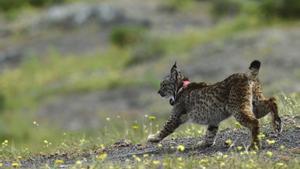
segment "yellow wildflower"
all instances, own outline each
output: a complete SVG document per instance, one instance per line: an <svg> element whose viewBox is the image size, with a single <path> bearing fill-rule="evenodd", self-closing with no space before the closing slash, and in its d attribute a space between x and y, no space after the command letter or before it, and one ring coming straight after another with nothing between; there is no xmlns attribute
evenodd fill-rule
<svg viewBox="0 0 300 169"><path fill-rule="evenodd" d="M20 164L18 162L14 162L10 165L12 165L12 167L16 168L20 167Z"/></svg>
<svg viewBox="0 0 300 169"><path fill-rule="evenodd" d="M265 154L269 157L272 157L273 153L270 151L269 151Z"/></svg>
<svg viewBox="0 0 300 169"><path fill-rule="evenodd" d="M284 163L280 162L279 162L275 164L277 165L276 166L280 167L284 166Z"/></svg>
<svg viewBox="0 0 300 169"><path fill-rule="evenodd" d="M157 118L155 117L157 116L149 115L148 119L149 117L149 120L155 120Z"/></svg>
<svg viewBox="0 0 300 169"><path fill-rule="evenodd" d="M104 144L100 144L100 148L102 149L106 149L105 148Z"/></svg>
<svg viewBox="0 0 300 169"><path fill-rule="evenodd" d="M131 156L137 161L140 162L142 160L140 158L135 155Z"/></svg>
<svg viewBox="0 0 300 169"><path fill-rule="evenodd" d="M77 160L75 164L78 165L82 165L82 161L78 160Z"/></svg>
<svg viewBox="0 0 300 169"><path fill-rule="evenodd" d="M275 140L271 140L267 139L266 142L270 145L274 144L276 141Z"/></svg>
<svg viewBox="0 0 300 169"><path fill-rule="evenodd" d="M161 164L160 163L160 161L156 160L155 159L152 163L155 165Z"/></svg>
<svg viewBox="0 0 300 169"><path fill-rule="evenodd" d="M230 139L228 139L225 141L226 145L231 146L232 144L232 140Z"/></svg>
<svg viewBox="0 0 300 169"><path fill-rule="evenodd" d="M8 140L4 140L4 142L2 142L2 146L7 146L8 144Z"/></svg>
<svg viewBox="0 0 300 169"><path fill-rule="evenodd" d="M258 135L259 140L260 139L261 140L265 138L265 134L261 133Z"/></svg>
<svg viewBox="0 0 300 169"><path fill-rule="evenodd" d="M241 146L237 146L237 150L242 150L243 147Z"/></svg>
<svg viewBox="0 0 300 169"><path fill-rule="evenodd" d="M138 129L139 128L138 124L133 124L132 127L134 129Z"/></svg>
<svg viewBox="0 0 300 169"><path fill-rule="evenodd" d="M57 159L56 161L55 159L55 164L58 165L60 165L64 163L64 161L59 159Z"/></svg>
<svg viewBox="0 0 300 169"><path fill-rule="evenodd" d="M239 122L235 122L235 127L237 128L241 128L242 127L240 123Z"/></svg>
<svg viewBox="0 0 300 169"><path fill-rule="evenodd" d="M107 153L103 152L105 153L102 153L95 157L99 160L103 160L107 158Z"/></svg>
<svg viewBox="0 0 300 169"><path fill-rule="evenodd" d="M183 152L185 149L186 148L182 145L178 145L177 148L177 150Z"/></svg>

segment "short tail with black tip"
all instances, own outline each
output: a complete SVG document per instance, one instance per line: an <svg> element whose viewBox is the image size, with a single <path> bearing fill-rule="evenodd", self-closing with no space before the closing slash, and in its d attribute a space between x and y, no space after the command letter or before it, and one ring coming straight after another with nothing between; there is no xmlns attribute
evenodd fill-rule
<svg viewBox="0 0 300 169"><path fill-rule="evenodd" d="M255 61L252 61L249 67L250 72L249 75L251 79L253 79L257 77L258 75L261 63L261 62L257 60L253 60Z"/></svg>

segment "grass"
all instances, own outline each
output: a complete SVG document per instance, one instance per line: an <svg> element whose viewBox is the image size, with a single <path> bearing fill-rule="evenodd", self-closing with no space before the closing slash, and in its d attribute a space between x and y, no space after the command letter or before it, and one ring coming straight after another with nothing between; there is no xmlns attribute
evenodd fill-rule
<svg viewBox="0 0 300 169"><path fill-rule="evenodd" d="M222 168L226 169L245 168L253 169L260 168L268 168L272 169L277 168L275 169L284 168L297 168L299 164L299 160L295 159L289 161L279 160L273 160L272 156L272 152L268 152L257 156L257 152L242 152L244 151L238 152L226 154L220 153L216 155L211 156L202 158L198 157L188 157L188 158L172 156L168 156L158 160L155 160L147 155L141 158L135 157L135 161L134 163L127 161L123 164L116 165L115 163L107 164L107 163L103 165L100 160L90 167L93 168L100 168L104 167L111 168L154 168L152 169L159 168L177 168L181 169L188 168L186 169L199 168ZM82 165L78 163L75 167Z"/></svg>
<svg viewBox="0 0 300 169"><path fill-rule="evenodd" d="M254 29L258 29L264 26L262 22L256 17L241 16L236 18L232 20L228 20L220 23L212 29L211 28L199 30L188 30L184 33L176 36L172 35L165 37L161 38L162 44L164 47L168 56L172 56L175 54L187 52L195 47L208 42L224 39L235 35L243 31Z"/></svg>

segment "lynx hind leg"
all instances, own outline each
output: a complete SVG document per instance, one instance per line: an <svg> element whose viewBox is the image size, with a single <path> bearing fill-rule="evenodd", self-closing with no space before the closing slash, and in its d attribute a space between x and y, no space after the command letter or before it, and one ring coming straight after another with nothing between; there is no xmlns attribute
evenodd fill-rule
<svg viewBox="0 0 300 169"><path fill-rule="evenodd" d="M252 93L250 84L246 83L242 83L232 87L229 98L228 107L228 111L230 111L238 122L245 127L247 127L251 132L252 139L250 147L250 149L258 148L260 147L259 138L258 140L259 128L259 122L255 117L254 113L252 111Z"/></svg>
<svg viewBox="0 0 300 169"><path fill-rule="evenodd" d="M281 120L278 113L278 109L277 105L276 100L274 97L270 97L272 98L261 100L257 100L259 101L254 102L253 107L253 111L255 115L256 118L259 119L265 116L270 113L272 118L272 125L275 132L280 133L282 130L282 125Z"/></svg>
<svg viewBox="0 0 300 169"><path fill-rule="evenodd" d="M204 140L198 143L197 146L197 147L202 148L204 148L212 146L215 142L215 138L218 131L219 126L217 125L208 125L205 136L204 135Z"/></svg>
<svg viewBox="0 0 300 169"><path fill-rule="evenodd" d="M251 142L250 149L259 148L260 148L260 145L258 137L259 131L259 122L255 117L251 116L249 116L249 113L252 111L246 110L245 109L243 110L237 111L234 115L235 119L242 125L245 127L247 127L251 132L252 141Z"/></svg>

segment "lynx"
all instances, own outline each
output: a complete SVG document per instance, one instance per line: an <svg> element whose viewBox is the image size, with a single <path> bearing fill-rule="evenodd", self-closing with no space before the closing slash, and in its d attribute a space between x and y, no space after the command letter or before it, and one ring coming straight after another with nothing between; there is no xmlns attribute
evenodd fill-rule
<svg viewBox="0 0 300 169"><path fill-rule="evenodd" d="M278 114L278 110L275 98L274 97L268 98L263 95L261 84L257 76L261 65L260 61L255 60L250 65L248 73L239 73L233 74L222 81L214 84L207 84L203 82L199 83L192 83L177 69L176 62L172 67L170 73L160 84L160 88L158 92L163 98L170 98L170 103L173 107L169 118L161 130L157 134L148 136L148 142L159 142L172 133L182 124L189 121L203 125L207 125L207 129L204 140L198 145L201 147L208 147L214 144L216 135L219 127L220 122L232 116L242 125L248 128L251 132L252 139L250 147L251 149L260 147L258 136L259 132L259 119L270 113L272 118L272 122L275 132L279 133L282 129L281 124L281 120Z"/></svg>

